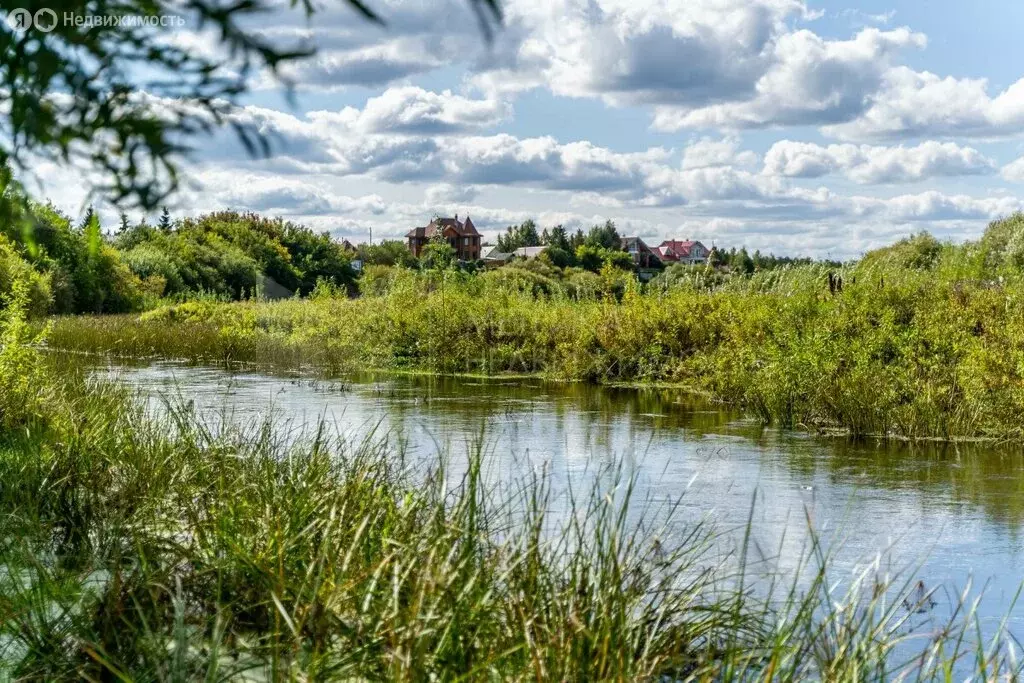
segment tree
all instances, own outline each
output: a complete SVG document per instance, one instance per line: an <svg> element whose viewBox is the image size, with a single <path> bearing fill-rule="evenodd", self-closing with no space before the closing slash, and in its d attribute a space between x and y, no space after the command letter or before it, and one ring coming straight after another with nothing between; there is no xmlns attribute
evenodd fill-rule
<svg viewBox="0 0 1024 683"><path fill-rule="evenodd" d="M613 221L609 220L603 225L596 225L591 228L586 238L586 244L590 246L617 250L621 249L621 238Z"/></svg>
<svg viewBox="0 0 1024 683"><path fill-rule="evenodd" d="M633 259L630 254L619 249L610 249L606 251L604 259L606 264L614 268L621 270L632 271L635 265Z"/></svg>
<svg viewBox="0 0 1024 683"><path fill-rule="evenodd" d="M517 226L509 226L506 231L506 234L498 237L498 248L500 252L511 253L522 247L541 246L541 238L537 231L536 223L531 219L528 220Z"/></svg>
<svg viewBox="0 0 1024 683"><path fill-rule="evenodd" d="M119 215L120 222L118 230L118 235L123 234L130 229L130 223L127 215L123 210Z"/></svg>
<svg viewBox="0 0 1024 683"><path fill-rule="evenodd" d="M565 248L558 246L549 246L542 255L548 259L552 265L561 268L571 267L576 264L574 253Z"/></svg>
<svg viewBox="0 0 1024 683"><path fill-rule="evenodd" d="M423 248L420 257L420 261L423 267L427 269L446 270L454 267L456 260L456 250L441 236L434 236Z"/></svg>
<svg viewBox="0 0 1024 683"><path fill-rule="evenodd" d="M417 265L417 261L410 251L405 242L394 240L386 240L376 244L361 244L358 248L359 257L365 265L401 266L412 268Z"/></svg>
<svg viewBox="0 0 1024 683"><path fill-rule="evenodd" d="M562 225L558 225L551 229L547 241L543 244L570 252L576 248L571 244L566 231Z"/></svg>
<svg viewBox="0 0 1024 683"><path fill-rule="evenodd" d="M732 255L730 262L730 266L733 271L746 274L754 273L754 263L744 246L744 248Z"/></svg>
<svg viewBox="0 0 1024 683"><path fill-rule="evenodd" d="M79 225L79 230L84 232L92 225L96 216L94 208L91 204L88 208Z"/></svg>
<svg viewBox="0 0 1024 683"><path fill-rule="evenodd" d="M284 65L313 53L309 48L274 44L250 20L277 6L269 0L252 0L224 3L217 0L73 0L54 6L55 25L42 29L12 21L0 21L0 88L5 100L0 119L0 165L23 170L31 158L56 158L67 164L83 162L102 179L98 189L116 204L129 203L150 211L178 187L180 164L190 150L189 138L223 125L261 69L276 75ZM160 33L170 23L177 26L189 23L219 38L219 50L207 51L161 39ZM230 122L238 138L251 154L268 154L270 142L254 126ZM469 0L487 36L501 17L499 0ZM348 5L370 21L385 23L364 0L347 0ZM129 17L140 21L84 23L64 20L65 15L106 18ZM311 16L316 8L312 0L289 3Z"/></svg>
<svg viewBox="0 0 1024 683"><path fill-rule="evenodd" d="M586 242L586 237L581 229L577 229L577 230L570 239L570 243L571 251L575 252L576 250Z"/></svg>
<svg viewBox="0 0 1024 683"><path fill-rule="evenodd" d="M158 226L161 231L165 232L169 232L171 229L171 220L170 215L167 208L163 207L162 213L159 222Z"/></svg>

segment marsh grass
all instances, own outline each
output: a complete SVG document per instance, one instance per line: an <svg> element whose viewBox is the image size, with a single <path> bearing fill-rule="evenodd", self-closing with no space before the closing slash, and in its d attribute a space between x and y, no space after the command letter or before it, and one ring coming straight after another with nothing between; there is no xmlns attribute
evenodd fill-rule
<svg viewBox="0 0 1024 683"><path fill-rule="evenodd" d="M654 383L679 385L741 408L766 423L851 434L916 439L1024 439L1020 416L1024 410L1024 285L1019 270L1001 270L998 279L974 264L973 251L949 247L925 269L906 268L902 260L872 258L843 270L844 288L830 292L824 267L810 265L730 280L713 290L684 285L664 290L627 287L621 298L575 298L509 289L498 280L456 274L396 272L383 292L354 299L330 297L279 302L188 302L136 316L56 318L48 343L58 349L136 357L162 357L221 364L248 363L334 375L376 369L454 374L534 374L558 380L610 383Z"/></svg>
<svg viewBox="0 0 1024 683"><path fill-rule="evenodd" d="M651 510L634 498L634 479L621 463L567 492L553 492L544 473L487 483L483 448L471 448L456 474L452 453L413 463L399 443L383 435L353 442L316 427L301 439L271 422L214 429L185 405L150 414L123 388L91 380L71 367L56 372L43 366L16 302L9 303L0 322L0 379L18 390L0 393L0 666L15 680L176 681L205 680L738 680L1015 680L1021 676L1017 642L1005 628L982 624L969 589L957 596L945 622L918 624L913 616L931 599L911 576L890 575L874 564L848 580L836 578L829 552L814 538L797 572L764 574L747 535L730 555L710 552L726 539L706 524L674 519L674 506ZM471 287L446 293L443 307L432 291L424 291L421 309L396 298L231 306L204 304L166 310L141 322L166 331L145 341L125 341L139 322L120 319L87 338L95 319L57 322L50 341L58 346L152 348L173 342L188 355L202 338L236 342L231 358L280 345L291 352L323 344L342 359L349 344L371 343L367 358L421 358L445 371L477 356L511 370L526 362L587 377L595 366L615 377L661 367L683 367L700 354L725 349L763 392L747 395L747 404L794 419L822 405L827 393L797 400L804 383L822 379L820 362L842 364L843 356L771 356L808 338L831 345L831 337L776 321L854 324L841 304L800 294L801 276L768 284L752 281L745 293L683 293L660 304L628 290L622 302L541 301L516 295L477 304ZM436 315L461 299L468 310L444 329L491 341L442 345ZM933 397L898 418L914 429L953 418ZM879 405L857 386L836 406L861 405L866 426ZM887 328L860 341L916 345ZM734 368L699 362L717 383ZM878 296L843 293L855 304ZM765 356L788 366L757 365Z"/></svg>
<svg viewBox="0 0 1024 683"><path fill-rule="evenodd" d="M123 388L93 381L69 367L48 380L46 411L17 430L5 430L0 446L0 660L4 675L20 680L190 681L195 680L941 680L1018 675L1015 645L1008 632L982 626L965 593L945 623L922 630L912 623L918 596L913 578L888 577L878 566L865 567L853 580L837 581L823 545L813 542L797 572L784 576L764 569L747 536L730 552L720 552L727 540L707 524L677 519L676 501L650 507L636 497L632 473L616 462L558 492L543 471L489 482L483 438L466 453L413 458L387 434L345 439L322 425L300 434L272 422L208 422L177 401L149 414Z"/></svg>

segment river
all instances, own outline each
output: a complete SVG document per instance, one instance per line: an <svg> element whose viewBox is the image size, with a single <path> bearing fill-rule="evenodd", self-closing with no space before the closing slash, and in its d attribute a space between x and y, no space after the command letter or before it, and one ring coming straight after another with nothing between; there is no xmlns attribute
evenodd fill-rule
<svg viewBox="0 0 1024 683"><path fill-rule="evenodd" d="M537 379L487 380L398 376L326 381L161 362L101 368L101 373L139 388L157 411L168 400L189 402L212 423L274 420L288 423L295 434L323 420L351 440L388 437L405 442L410 457L429 460L442 451L456 461L482 439L487 477L496 482L532 471L548 471L555 488L565 488L622 459L637 479L635 499L649 505L679 499L678 524L707 520L727 538L740 539L749 525L751 546L764 563L785 576L795 573L806 555L812 528L828 545L837 582L842 582L872 562L896 572L914 571L929 589L936 589L932 619L939 623L957 601L955 593L972 581L984 630L989 631L1010 611L1009 631L1024 638L1024 604L1008 607L1024 575L1024 455L1020 449L978 445L854 443L757 425L737 414L675 390L609 388L545 383Z"/></svg>

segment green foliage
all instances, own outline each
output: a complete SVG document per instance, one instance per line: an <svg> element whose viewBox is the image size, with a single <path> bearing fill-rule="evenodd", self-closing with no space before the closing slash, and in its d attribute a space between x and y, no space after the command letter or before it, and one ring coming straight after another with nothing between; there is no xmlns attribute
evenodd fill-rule
<svg viewBox="0 0 1024 683"><path fill-rule="evenodd" d="M815 543L794 575L779 576L741 551L736 558L708 523L678 520L679 498L658 507L634 498L635 482L623 461L605 464L570 493L556 492L545 473L487 484L484 432L465 459L465 474L453 476L446 451L412 464L400 433L389 438L335 439L323 423L302 435L271 422L213 430L190 407L170 402L166 415L141 410L126 393L101 383L85 383L79 370L58 358L64 381L56 382L53 367L42 366L8 319L0 330L2 367L32 373L47 397L29 422L0 411L0 566L0 642L4 643L0 674L13 680L556 680L560 681L753 680L769 672L779 680L947 680L954 669L982 680L1019 676L1013 637L1001 630L983 640L975 632L977 616L968 604L953 605L953 616L937 634L930 621L916 627L903 605L920 601L914 577L893 578L870 568L837 581L830 557Z"/></svg>
<svg viewBox="0 0 1024 683"><path fill-rule="evenodd" d="M555 266L561 268L566 268L575 265L576 261L574 253L560 246L549 246L542 255Z"/></svg>
<svg viewBox="0 0 1024 683"><path fill-rule="evenodd" d="M265 274L282 286L303 295L309 295L321 280L352 291L355 286L355 274L351 267L350 254L330 237L280 219L268 219L252 213L218 212L178 222L174 231L153 228L143 223L119 234L113 243L123 251L125 260L140 279L162 278L165 284L164 296L188 297L203 291L238 299L257 293Z"/></svg>
<svg viewBox="0 0 1024 683"><path fill-rule="evenodd" d="M26 314L32 317L40 317L46 315L51 303L50 278L48 274L39 273L18 254L14 246L4 236L0 234L0 307L5 306L7 302L20 296L15 291L19 286L22 290L21 296L24 300L24 309Z"/></svg>
<svg viewBox="0 0 1024 683"><path fill-rule="evenodd" d="M556 294L562 290L556 274L550 266L545 266L537 259L525 261L487 272L482 276L486 283L497 290L518 293L524 293L535 297L550 296Z"/></svg>
<svg viewBox="0 0 1024 683"><path fill-rule="evenodd" d="M724 285L733 275L711 265L710 261L704 265L690 265L675 263L666 268L649 282L648 286L651 291L659 291L666 292L671 289L686 288L701 290L714 290Z"/></svg>
<svg viewBox="0 0 1024 683"><path fill-rule="evenodd" d="M384 266L401 266L413 268L418 266L418 261L411 253L406 243L398 240L388 240L375 244L360 244L358 253L365 266L379 265Z"/></svg>
<svg viewBox="0 0 1024 683"><path fill-rule="evenodd" d="M5 93L5 106L0 115L0 168L10 163L21 169L31 157L84 161L102 179L101 190L116 202L129 202L151 210L178 187L180 164L190 150L191 139L225 124L256 73L266 70L275 75L284 64L313 54L310 49L272 40L251 25L251 19L270 11L285 11L281 6L258 0L227 5L209 0L196 0L183 5L172 0L98 0L55 5L56 25L46 32L34 27L19 31L6 21L0 26L0 91ZM168 19L205 28L218 39L217 50L199 51L162 39L160 33L168 30ZM231 121L231 127L250 154L268 154L271 143L257 127ZM501 17L499 0L469 0L486 35ZM365 18L382 21L364 0L348 0L348 4ZM311 1L292 3L311 17L316 7ZM81 20L105 19L88 25L63 19L64 12ZM133 21L108 21L129 16ZM28 4L29 12L41 6Z"/></svg>
<svg viewBox="0 0 1024 683"><path fill-rule="evenodd" d="M621 250L621 238L613 221L609 220L603 225L596 225L591 228L587 235L585 243L588 247L601 248L608 250Z"/></svg>
<svg viewBox="0 0 1024 683"><path fill-rule="evenodd" d="M910 437L992 437L1024 439L1019 417L1024 411L1024 274L999 260L991 270L980 270L979 244L933 248L929 239L915 238L891 251L892 259L875 256L837 270L827 263L793 266L744 274L701 267L671 267L642 292L632 275L605 262L597 274L572 268L561 270L539 259L474 276L448 272L442 289L437 275L398 268L372 274L366 299L242 306L213 305L190 314L187 332L168 320L60 320L51 334L51 345L84 350L112 350L145 356L160 351L179 357L308 364L336 370L370 367L406 367L445 372L522 372L589 381L657 381L683 384L743 407L767 423L844 428L853 433ZM995 245L1009 228L1024 223L1014 217L993 224L980 245Z"/></svg>
<svg viewBox="0 0 1024 683"><path fill-rule="evenodd" d="M119 254L105 241L97 214L90 211L78 227L74 227L70 219L49 205L43 206L24 200L24 214L20 220L0 225L0 231L12 242L16 244L26 260L39 272L48 278L52 301L50 311L56 313L112 313L136 310L142 305L143 291L140 282L122 261Z"/></svg>
<svg viewBox="0 0 1024 683"><path fill-rule="evenodd" d="M531 219L517 226L509 226L505 234L498 237L497 242L497 247L500 252L507 253L512 253L522 247L541 246L541 239L538 233L536 223Z"/></svg>
<svg viewBox="0 0 1024 683"><path fill-rule="evenodd" d="M454 268L457 264L456 251L442 235L435 235L423 248L420 255L420 263L423 268L437 270L445 270Z"/></svg>
<svg viewBox="0 0 1024 683"><path fill-rule="evenodd" d="M606 265L625 270L633 270L634 263L630 255L617 246L613 249L588 243L580 246L576 249L575 260L583 269L593 272L599 272Z"/></svg>
<svg viewBox="0 0 1024 683"><path fill-rule="evenodd" d="M887 269L901 269L928 270L936 266L940 259L943 248L943 244L925 231L899 241L891 246L869 252L865 254L860 263L862 270L874 266ZM990 229L988 237L989 244L993 239Z"/></svg>
<svg viewBox="0 0 1024 683"><path fill-rule="evenodd" d="M22 272L15 274L5 290L0 284L0 365L0 439L7 431L24 429L40 420L47 403L49 385L36 344L42 340L44 334L32 334L26 319L31 302L31 277ZM4 266L0 260L0 270Z"/></svg>

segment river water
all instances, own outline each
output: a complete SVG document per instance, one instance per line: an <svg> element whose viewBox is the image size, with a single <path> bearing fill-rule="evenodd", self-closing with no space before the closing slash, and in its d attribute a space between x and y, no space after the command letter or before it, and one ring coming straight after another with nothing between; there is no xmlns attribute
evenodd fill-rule
<svg viewBox="0 0 1024 683"><path fill-rule="evenodd" d="M853 443L756 425L737 414L676 391L549 384L534 379L501 380L407 377L325 381L160 362L146 365L109 367L100 372L140 388L158 411L167 399L189 402L212 422L274 420L287 422L293 430L309 429L321 420L354 441L371 434L404 440L410 457L428 460L445 451L454 460L482 441L486 474L492 481L545 469L558 489L600 472L603 466L623 460L637 479L636 499L648 504L681 499L675 518L686 524L702 519L738 539L749 526L751 546L775 570L791 575L805 558L812 528L828 545L838 582L874 562L897 571L913 570L935 595L935 620L940 621L956 601L955 593L970 582L980 599L979 612L986 632L1010 611L1009 631L1024 639L1024 605L1009 606L1024 576L1024 455L1021 449L974 445Z"/></svg>

